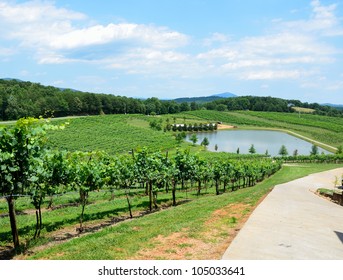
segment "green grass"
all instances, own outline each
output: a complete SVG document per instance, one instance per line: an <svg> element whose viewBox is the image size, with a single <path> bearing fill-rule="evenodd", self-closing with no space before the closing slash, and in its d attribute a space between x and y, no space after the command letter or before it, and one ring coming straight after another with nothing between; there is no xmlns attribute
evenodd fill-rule
<svg viewBox="0 0 343 280"><path fill-rule="evenodd" d="M231 204L239 203L243 203L249 206L245 211L249 213L262 197L272 189L275 185L308 175L312 173L339 167L337 165L311 164L307 164L302 166L285 166L277 173L256 186L251 188L247 188L217 196L208 196L195 199L191 202L167 209L141 218L123 222L115 226L106 228L96 233L73 239L67 242L52 247L32 255L29 259L127 259L135 257L140 250L152 248L155 246L154 239L158 236L167 236L177 232L186 231L191 237L200 239L203 238L204 234L208 229L205 222L209 220L213 212ZM238 221L229 220L229 227L233 227ZM206 242L216 242L212 240ZM218 226L222 226L221 222Z"/></svg>
<svg viewBox="0 0 343 280"><path fill-rule="evenodd" d="M48 237L53 232L62 228L71 227L77 228L79 225L79 218L82 207L77 205L78 197L78 193L73 192L54 198L53 205L58 207L54 210L45 210L48 203L48 198L42 206L43 212L43 225L42 236ZM110 200L111 196L111 192L91 192L89 198L89 204L86 206L84 219L85 223L110 219L117 217L128 217L128 208L125 194L123 190L115 190L114 200ZM25 197L21 197L16 200L17 222L21 239L25 243L29 242L33 235L35 230L35 210L31 203L29 198ZM134 189L130 191L130 201L133 212L145 211L148 207L148 196L144 195L144 189ZM0 219L0 246L11 245L11 231L8 217L5 216ZM177 190L176 195L177 202L197 197L195 191L183 191ZM171 205L172 201L171 193L160 192L158 196L158 203L162 206L167 205ZM0 199L0 214L4 215L8 213L7 204L4 199ZM215 191L212 187L202 191L202 195L213 195ZM57 206L66 206L60 208ZM66 205L71 203L74 205Z"/></svg>
<svg viewBox="0 0 343 280"><path fill-rule="evenodd" d="M320 188L316 191L321 195L327 195L332 196L334 191L332 189Z"/></svg>

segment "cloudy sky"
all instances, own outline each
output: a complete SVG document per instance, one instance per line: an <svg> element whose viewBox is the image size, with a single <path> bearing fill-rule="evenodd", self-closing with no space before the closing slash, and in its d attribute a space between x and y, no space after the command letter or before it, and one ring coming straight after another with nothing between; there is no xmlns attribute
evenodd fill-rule
<svg viewBox="0 0 343 280"><path fill-rule="evenodd" d="M193 0L114 0L86 1L82 0L30 1L0 0L0 78L11 77L43 84L94 92L99 92L138 97L174 98L184 96L204 96L228 91L240 95L272 96L321 103L327 102L343 104L343 2L338 0Z"/></svg>

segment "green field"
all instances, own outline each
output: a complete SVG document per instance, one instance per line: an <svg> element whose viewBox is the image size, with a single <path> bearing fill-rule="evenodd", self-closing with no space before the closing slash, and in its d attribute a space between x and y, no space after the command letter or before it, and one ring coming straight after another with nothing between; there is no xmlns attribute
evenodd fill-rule
<svg viewBox="0 0 343 280"><path fill-rule="evenodd" d="M201 111L193 111L172 115L165 115L153 117L142 115L116 115L94 116L70 119L69 124L64 131L56 131L50 132L50 139L53 146L64 149L89 151L96 150L103 150L112 154L119 153L126 153L134 149L146 147L154 151L165 151L177 147L173 133L153 130L149 127L149 123L153 118L162 119L164 126L168 118L172 124L175 117L176 123L184 123L189 124L213 121L220 121L226 124L234 125L240 128L259 129L263 128L272 129L278 129L296 133L300 135L331 146L336 147L343 145L343 118L338 118L307 114L298 115L297 113L253 112L245 111L223 112L203 110ZM321 146L334 152L336 150L319 144ZM192 147L190 145L183 143L182 147Z"/></svg>
<svg viewBox="0 0 343 280"><path fill-rule="evenodd" d="M175 147L175 141L171 134L165 134L161 132L150 129L148 121L150 118L142 115L106 115L102 116L92 116L79 118L75 118L68 120L69 124L64 131L51 131L49 137L53 146L61 149L86 151L103 150L112 154L117 153L127 153L133 149L145 147L154 150L159 150L163 151ZM66 122L64 120L57 122Z"/></svg>

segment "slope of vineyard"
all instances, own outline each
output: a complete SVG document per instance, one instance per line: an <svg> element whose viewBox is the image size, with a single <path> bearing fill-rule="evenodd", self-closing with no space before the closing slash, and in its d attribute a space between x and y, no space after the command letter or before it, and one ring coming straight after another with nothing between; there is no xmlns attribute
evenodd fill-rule
<svg viewBox="0 0 343 280"><path fill-rule="evenodd" d="M74 118L69 120L65 130L61 131L53 131L49 132L49 138L52 146L73 151L78 150L84 151L103 150L110 153L126 153L137 148L147 147L152 150L164 150L174 148L175 142L171 134L164 134L159 131L155 131L149 128L149 123L145 120L149 118L142 115L105 115L103 116L93 116L78 118Z"/></svg>

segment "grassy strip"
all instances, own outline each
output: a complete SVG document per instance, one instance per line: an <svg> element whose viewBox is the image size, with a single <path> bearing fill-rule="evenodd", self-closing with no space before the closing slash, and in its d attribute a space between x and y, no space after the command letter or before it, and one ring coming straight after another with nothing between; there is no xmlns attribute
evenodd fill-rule
<svg viewBox="0 0 343 280"><path fill-rule="evenodd" d="M211 220L215 212L228 206L236 204L245 204L243 216L241 214L239 219L243 219L245 215L250 214L260 199L276 185L282 183L314 173L339 167L336 165L310 164L299 166L284 166L281 171L254 187L239 190L231 193L227 193L219 196L202 197L191 202L134 220L121 223L115 226L106 228L101 231L68 241L36 253L29 257L31 259L90 259L94 260L101 259L121 259L142 258L140 252L151 249L157 246L157 238L161 236L166 237L176 233L182 233L190 238L198 239L206 243L210 242L214 246L218 242L223 242L222 238L208 238L212 232L216 232L216 236L220 235L233 228L240 222L237 218L230 217L230 223L227 216L222 216L216 217L217 222L208 227L207 222ZM151 258L161 259L158 255ZM188 258L194 257L194 255L189 255Z"/></svg>

